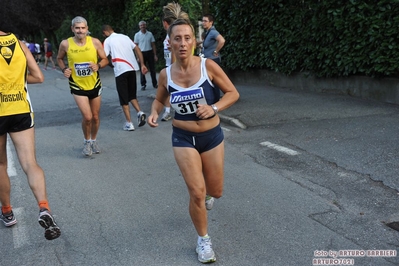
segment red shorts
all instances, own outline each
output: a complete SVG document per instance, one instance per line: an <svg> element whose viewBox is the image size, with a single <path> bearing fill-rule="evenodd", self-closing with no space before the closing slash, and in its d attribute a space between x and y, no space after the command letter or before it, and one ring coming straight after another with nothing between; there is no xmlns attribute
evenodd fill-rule
<svg viewBox="0 0 399 266"><path fill-rule="evenodd" d="M46 53L46 57L48 58L52 57L53 53L51 51Z"/></svg>

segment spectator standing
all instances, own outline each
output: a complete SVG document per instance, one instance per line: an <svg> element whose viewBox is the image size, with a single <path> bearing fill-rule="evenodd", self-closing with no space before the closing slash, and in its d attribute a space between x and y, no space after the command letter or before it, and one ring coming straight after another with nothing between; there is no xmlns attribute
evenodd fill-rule
<svg viewBox="0 0 399 266"><path fill-rule="evenodd" d="M121 106L126 119L123 129L127 131L134 131L134 126L131 120L129 102L130 102L137 112L138 124L139 127L143 126L146 122L146 114L140 110L140 106L137 99L137 90L136 71L142 70L141 71L144 76L148 71L144 63L143 56L138 46L127 36L123 34L115 33L113 29L110 25L103 25L102 30L103 34L106 38L104 42L104 50L107 57L110 54L116 81L116 86ZM139 59L142 68L138 65L135 54Z"/></svg>
<svg viewBox="0 0 399 266"><path fill-rule="evenodd" d="M140 31L135 34L134 39L134 44L138 45L143 55L144 65L148 65L151 77L153 87L156 88L158 87L156 76L155 63L158 59L156 53L155 39L152 33L146 29L146 21L140 21L139 24ZM141 90L145 90L147 81L145 75L141 74Z"/></svg>
<svg viewBox="0 0 399 266"><path fill-rule="evenodd" d="M82 115L82 129L84 137L84 147L82 153L86 156L90 156L94 153L97 154L101 152L97 142L97 135L100 124L100 115L102 85L98 70L108 65L108 60L106 56L101 42L97 39L87 35L88 27L86 19L80 16L76 16L72 21L71 29L75 36L62 41L59 48L57 59L59 65L65 77L69 79L70 90L79 109ZM68 59L68 67L65 66L64 59L66 55Z"/></svg>
<svg viewBox="0 0 399 266"><path fill-rule="evenodd" d="M213 60L220 65L221 63L221 58L220 51L223 47L225 43L225 39L224 38L216 29L214 25L214 16L210 14L205 14L202 19L203 27L206 32L202 44L202 54L203 54L205 58L209 58Z"/></svg>
<svg viewBox="0 0 399 266"><path fill-rule="evenodd" d="M1 208L0 219L7 227L15 225L17 221L12 210L10 195L11 189L10 179L7 172L7 133L8 133L14 145L22 168L27 177L29 185L39 206L39 215L38 222L45 230L45 239L52 240L57 238L62 234L50 211L46 190L45 177L43 170L37 163L35 152L35 142L34 119L32 107L27 88L27 84L41 83L45 80L43 74L25 44L18 40L14 34L0 31L0 49L5 56L0 57L0 85L0 94L7 99L14 99L11 101L5 101L0 104L0 197Z"/></svg>
<svg viewBox="0 0 399 266"><path fill-rule="evenodd" d="M47 70L48 60L50 60L52 64L54 70L56 68L52 57L53 55L53 51L51 43L49 42L47 38L44 38L44 45L43 43L44 51L45 60L44 65L44 70Z"/></svg>

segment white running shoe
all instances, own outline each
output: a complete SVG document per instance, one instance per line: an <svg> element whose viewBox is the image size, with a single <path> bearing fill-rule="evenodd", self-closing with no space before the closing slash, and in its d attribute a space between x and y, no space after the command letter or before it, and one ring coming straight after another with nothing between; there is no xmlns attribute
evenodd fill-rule
<svg viewBox="0 0 399 266"><path fill-rule="evenodd" d="M91 143L92 153L97 154L99 154L101 151L98 145L97 141L92 141Z"/></svg>
<svg viewBox="0 0 399 266"><path fill-rule="evenodd" d="M197 246L196 251L198 255L198 260L202 263L208 263L215 262L216 260L215 254L212 248L212 245L210 237L204 237L206 238L201 238L201 239L200 243L197 243Z"/></svg>
<svg viewBox="0 0 399 266"><path fill-rule="evenodd" d="M139 114L138 112L138 126L140 127L144 125L145 125L146 121L146 114L144 112L140 112Z"/></svg>
<svg viewBox="0 0 399 266"><path fill-rule="evenodd" d="M60 228L59 227L56 223L54 218L50 212L46 209L41 209L39 215L38 221L41 226L45 229L45 238L48 240L52 240L58 238L61 234Z"/></svg>
<svg viewBox="0 0 399 266"><path fill-rule="evenodd" d="M171 119L172 118L169 112L164 112L164 114L162 116L161 121L167 121Z"/></svg>
<svg viewBox="0 0 399 266"><path fill-rule="evenodd" d="M213 208L214 200L215 200L214 197L207 195L206 196L205 202L206 208L207 210L211 210Z"/></svg>
<svg viewBox="0 0 399 266"><path fill-rule="evenodd" d="M87 156L87 157L92 155L92 148L91 143L90 141L86 141L84 144L84 147L82 153L83 155Z"/></svg>
<svg viewBox="0 0 399 266"><path fill-rule="evenodd" d="M0 210L0 219L4 224L7 227L9 227L17 223L17 221L12 211L10 213L6 214L3 214Z"/></svg>
<svg viewBox="0 0 399 266"><path fill-rule="evenodd" d="M128 131L134 131L135 129L132 122L126 122L123 128L123 130Z"/></svg>

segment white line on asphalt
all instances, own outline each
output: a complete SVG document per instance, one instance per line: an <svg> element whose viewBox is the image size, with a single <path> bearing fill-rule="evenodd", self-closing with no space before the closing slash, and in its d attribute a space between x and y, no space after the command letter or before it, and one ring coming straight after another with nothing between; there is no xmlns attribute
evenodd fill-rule
<svg viewBox="0 0 399 266"><path fill-rule="evenodd" d="M281 152L285 153L289 155L296 155L300 154L300 153L296 151L273 143L267 141L265 142L260 143L260 145L265 146L269 148L274 149Z"/></svg>
<svg viewBox="0 0 399 266"><path fill-rule="evenodd" d="M29 244L24 215L25 217L25 213L24 208L13 208L13 212L18 222L17 224L11 227L13 236L13 242L14 248L19 248L28 244ZM7 148L7 161L8 163L7 172L10 177L18 175L15 166L15 162L12 151L10 147L12 144L11 138L7 137L6 150ZM15 186L16 190L20 189L20 185L18 181L17 181Z"/></svg>
<svg viewBox="0 0 399 266"><path fill-rule="evenodd" d="M227 132L232 131L229 129L224 127L220 127L223 128L221 129Z"/></svg>
<svg viewBox="0 0 399 266"><path fill-rule="evenodd" d="M13 208L13 211L18 223L12 227L13 239L13 244L15 249L29 244L26 227L27 229L27 227L25 223L25 213L24 208Z"/></svg>
<svg viewBox="0 0 399 266"><path fill-rule="evenodd" d="M12 152L10 146L12 143L8 136L7 138L6 148L7 150L7 158L8 164L7 171L9 176L15 176L17 175L15 166L14 165L14 161Z"/></svg>

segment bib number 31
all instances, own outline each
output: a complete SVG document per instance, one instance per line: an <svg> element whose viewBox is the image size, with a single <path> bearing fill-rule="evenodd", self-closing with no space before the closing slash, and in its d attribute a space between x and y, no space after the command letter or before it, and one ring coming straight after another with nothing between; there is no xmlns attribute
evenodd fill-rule
<svg viewBox="0 0 399 266"><path fill-rule="evenodd" d="M199 104L205 105L207 104L205 98L202 86L198 88L188 89L173 92L172 91L170 100L172 108L178 113L184 115L191 114L195 113L197 109Z"/></svg>
<svg viewBox="0 0 399 266"><path fill-rule="evenodd" d="M189 102L183 103L178 104L179 109L181 114L189 114L193 113L197 110L199 102L197 101L193 102Z"/></svg>

